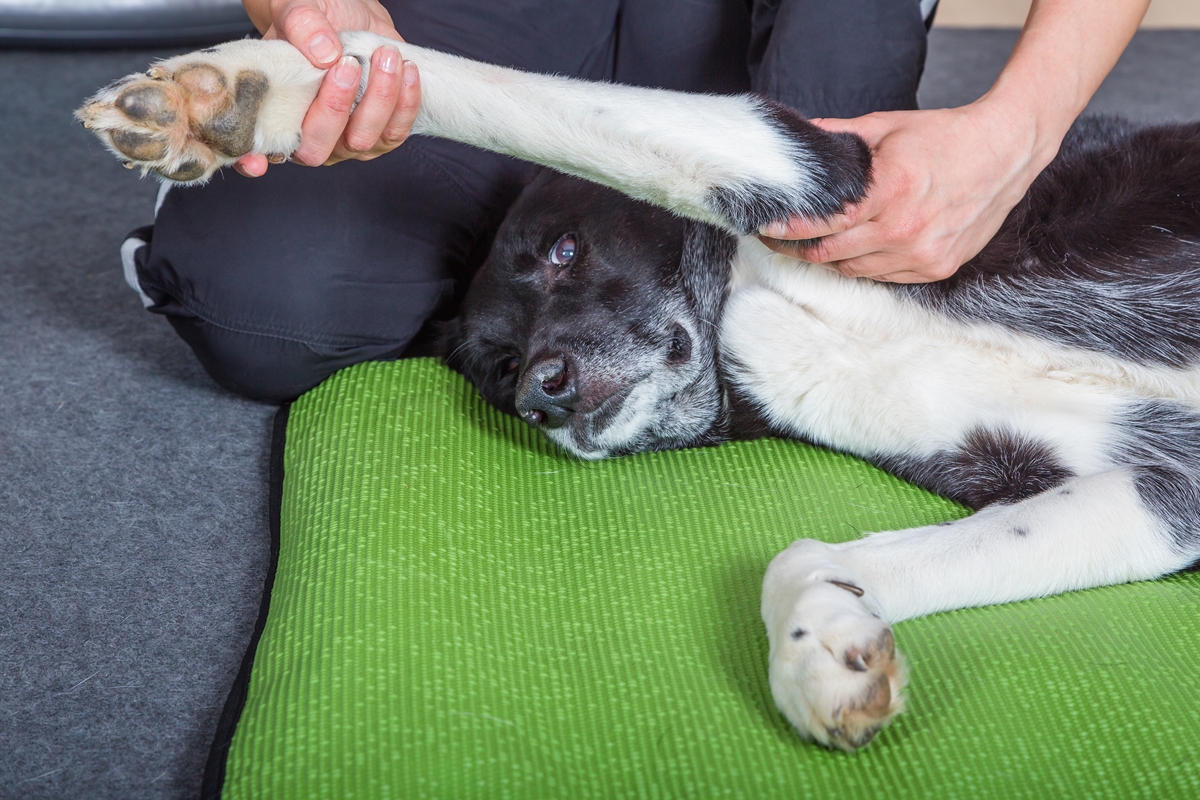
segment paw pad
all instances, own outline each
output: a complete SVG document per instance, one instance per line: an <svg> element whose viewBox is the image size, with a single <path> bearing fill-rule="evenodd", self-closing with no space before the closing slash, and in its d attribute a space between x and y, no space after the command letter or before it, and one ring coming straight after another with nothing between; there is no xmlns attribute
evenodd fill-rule
<svg viewBox="0 0 1200 800"><path fill-rule="evenodd" d="M117 98L117 106L130 120L165 127L175 124L178 118L174 110L170 107L167 95L159 86L147 85L134 86L122 92Z"/></svg>
<svg viewBox="0 0 1200 800"><path fill-rule="evenodd" d="M118 129L111 132L110 137L113 147L121 153L134 161L155 161L162 158L166 154L167 142L159 137L135 131L123 130Z"/></svg>
<svg viewBox="0 0 1200 800"><path fill-rule="evenodd" d="M76 113L78 118L101 137L129 166L141 166L177 183L202 181L219 168L254 149L257 118L270 86L266 75L254 69L241 69L230 77L219 66L204 62L187 62L172 69L167 64L154 66L144 75L130 76L106 88Z"/></svg>

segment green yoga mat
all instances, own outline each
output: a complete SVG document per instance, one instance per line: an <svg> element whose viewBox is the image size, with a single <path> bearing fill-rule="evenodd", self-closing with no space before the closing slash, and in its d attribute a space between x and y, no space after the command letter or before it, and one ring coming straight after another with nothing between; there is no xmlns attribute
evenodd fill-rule
<svg viewBox="0 0 1200 800"><path fill-rule="evenodd" d="M1200 576L1195 573L992 608L957 611L899 624L895 633L910 666L909 710L857 756L828 751L799 740L774 708L766 681L766 641L758 612L760 579L771 557L796 537L843 541L863 532L961 517L964 510L854 459L794 442L769 440L587 463L566 458L524 424L490 410L463 379L430 360L362 365L343 371L293 404L286 427L277 561L264 628L228 707L209 772L209 791L231 798L826 798L1200 797Z"/></svg>

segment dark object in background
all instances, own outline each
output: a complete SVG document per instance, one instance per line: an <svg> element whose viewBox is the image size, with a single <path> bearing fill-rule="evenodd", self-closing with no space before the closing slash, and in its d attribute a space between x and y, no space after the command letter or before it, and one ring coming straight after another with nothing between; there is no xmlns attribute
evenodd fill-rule
<svg viewBox="0 0 1200 800"><path fill-rule="evenodd" d="M158 46L210 43L239 38L256 32L239 0L0 0L0 47L56 48Z"/></svg>

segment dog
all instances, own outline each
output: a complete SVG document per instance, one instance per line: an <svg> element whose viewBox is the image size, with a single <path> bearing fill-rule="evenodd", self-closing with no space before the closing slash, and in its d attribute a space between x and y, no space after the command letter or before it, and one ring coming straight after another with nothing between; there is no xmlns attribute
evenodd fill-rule
<svg viewBox="0 0 1200 800"><path fill-rule="evenodd" d="M856 136L825 133L787 109L756 96L698 96L525 74L394 42L421 69L424 99L414 129L549 166L515 202L449 331L450 359L494 406L525 419L565 450L587 460L771 434L798 438L853 454L978 510L965 519L928 527L875 533L841 545L800 539L772 560L763 579L762 614L769 640L769 683L777 706L802 736L853 752L902 709L906 676L890 624L916 616L1163 576L1200 560L1200 123L1142 128L1111 119L1080 123L986 249L946 281L908 286L856 280L773 253L755 235L765 223L795 215L824 219L863 197L870 185L871 155ZM323 75L285 42L241 41L165 61L103 89L76 113L120 159L178 183L201 182L251 149L281 160L298 146L301 122ZM362 63L365 88L372 52L387 40L367 33L348 33L342 46Z"/></svg>

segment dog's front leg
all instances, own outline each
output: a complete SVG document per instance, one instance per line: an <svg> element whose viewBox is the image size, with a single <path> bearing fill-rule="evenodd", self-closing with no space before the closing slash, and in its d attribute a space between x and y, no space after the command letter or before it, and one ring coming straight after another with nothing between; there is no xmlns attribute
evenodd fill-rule
<svg viewBox="0 0 1200 800"><path fill-rule="evenodd" d="M764 224L794 214L826 218L865 195L870 175L870 153L859 137L824 132L791 111L759 96L700 95L523 73L428 52L422 53L423 97L421 111L414 130L536 162L604 185L685 216L744 235L757 233Z"/></svg>
<svg viewBox="0 0 1200 800"><path fill-rule="evenodd" d="M366 86L372 52L389 43L419 66L423 99L413 132L454 140L550 166L603 184L697 220L744 234L755 233L762 225L795 213L822 218L863 197L869 180L870 156L863 141L850 135L825 133L782 107L760 97L695 95L532 74L475 62L363 32L342 33L345 52L363 65L362 88ZM295 49L281 41L240 41L162 61L145 74L128 76L98 93L76 113L126 164L147 168L174 182L201 182L251 149L281 159L298 147L302 120L324 76Z"/></svg>
<svg viewBox="0 0 1200 800"><path fill-rule="evenodd" d="M833 545L811 540L797 541L773 560L764 579L762 612L770 643L770 685L778 707L802 734L828 745L850 750L863 746L901 707L905 675L889 623L944 610L1009 602L1102 585L1154 578L1187 566L1198 555L1178 546L1163 520L1148 509L1139 494L1137 469L1119 469L1073 480L1017 504L991 506L964 520L928 527L871 534L859 540Z"/></svg>

